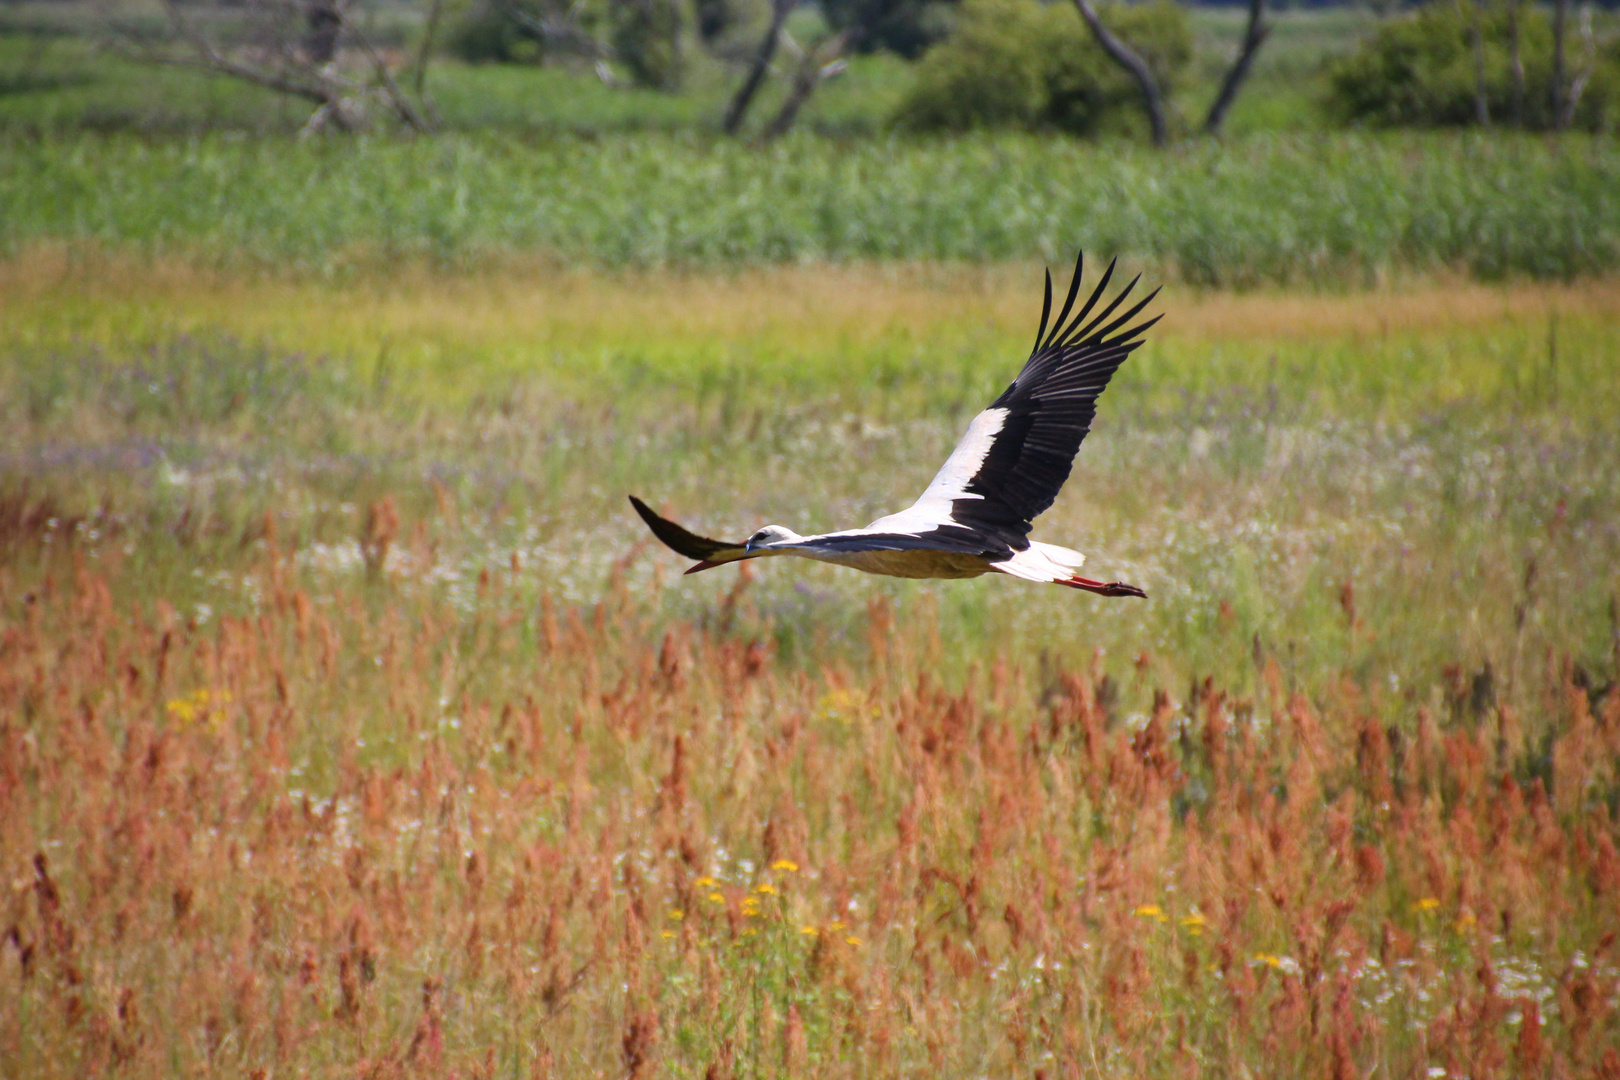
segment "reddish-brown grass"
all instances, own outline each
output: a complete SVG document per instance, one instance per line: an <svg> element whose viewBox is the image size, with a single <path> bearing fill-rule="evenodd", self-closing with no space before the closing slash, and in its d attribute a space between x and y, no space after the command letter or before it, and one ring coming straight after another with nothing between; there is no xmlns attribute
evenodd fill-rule
<svg viewBox="0 0 1620 1080"><path fill-rule="evenodd" d="M1526 666L1534 708L1518 715L1467 694L1408 723L1348 684L1308 700L1268 660L1257 697L1235 697L1209 679L1130 723L1100 671L1029 672L1005 656L948 690L931 673L928 627L897 624L882 601L870 609L867 663L802 671L776 662L768 641L651 616L620 586L592 605L528 604L518 570L485 573L470 611L375 574L318 590L273 538L247 570L261 599L259 613L198 625L141 600L121 555L40 545L15 513L0 574L0 1052L10 1075L674 1076L1085 1075L1590 1076L1611 1068L1616 1038L1620 693L1593 691L1556 655ZM372 508L369 541L383 548L388 511Z"/></svg>

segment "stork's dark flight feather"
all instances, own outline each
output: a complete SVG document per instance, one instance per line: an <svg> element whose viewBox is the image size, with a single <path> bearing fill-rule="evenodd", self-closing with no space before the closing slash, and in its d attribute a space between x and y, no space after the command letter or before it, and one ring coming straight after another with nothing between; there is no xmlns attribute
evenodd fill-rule
<svg viewBox="0 0 1620 1080"><path fill-rule="evenodd" d="M1129 295L1138 281L1134 279L1087 323L1116 269L1112 260L1081 310L1070 318L1081 277L1083 259L1077 263L1066 301L1049 330L1044 316L1037 346L1018 376L988 408L1007 411L983 461L964 489L972 497L953 502L952 521L1006 540L1015 550L1025 545L1034 518L1051 506L1070 473L1074 458L1094 419L1096 400L1127 356L1141 344L1139 338L1158 318L1122 330L1158 293L1157 288L1123 314L1105 323Z"/></svg>

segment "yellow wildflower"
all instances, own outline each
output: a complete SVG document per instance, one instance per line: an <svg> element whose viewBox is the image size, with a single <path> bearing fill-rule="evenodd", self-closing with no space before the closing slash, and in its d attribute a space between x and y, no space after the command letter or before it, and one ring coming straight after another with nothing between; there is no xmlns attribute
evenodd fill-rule
<svg viewBox="0 0 1620 1080"><path fill-rule="evenodd" d="M694 887L699 889L708 888L713 888L717 885L717 881L712 877L706 875L698 878L694 882Z"/></svg>
<svg viewBox="0 0 1620 1080"><path fill-rule="evenodd" d="M1279 968L1283 966L1282 958L1274 954L1266 953L1256 953L1253 958L1256 963L1263 963L1272 968Z"/></svg>
<svg viewBox="0 0 1620 1080"><path fill-rule="evenodd" d="M673 939L677 936L674 930L665 930L661 932L661 937L666 940Z"/></svg>
<svg viewBox="0 0 1620 1080"><path fill-rule="evenodd" d="M1435 910L1441 906L1439 899L1432 897L1425 897L1420 899L1414 904L1414 908L1420 912L1427 912Z"/></svg>
<svg viewBox="0 0 1620 1080"><path fill-rule="evenodd" d="M224 724L225 716L222 706L230 702L233 698L226 690L214 694L206 688L199 688L188 695L166 701L165 708L170 717L183 725L200 721L205 722L216 731Z"/></svg>
<svg viewBox="0 0 1620 1080"><path fill-rule="evenodd" d="M708 895L707 899L716 903L724 903L724 896L718 892L713 892Z"/></svg>
<svg viewBox="0 0 1620 1080"><path fill-rule="evenodd" d="M777 894L778 890L770 882L764 882L757 886L755 891L760 894L765 894L772 895Z"/></svg>
<svg viewBox="0 0 1620 1080"><path fill-rule="evenodd" d="M854 936L848 936L844 938L845 943L851 946L858 946L862 943L859 938Z"/></svg>
<svg viewBox="0 0 1620 1080"><path fill-rule="evenodd" d="M790 860L784 859L779 859L772 863L770 869L777 871L782 871L791 873L799 870L799 865Z"/></svg>
<svg viewBox="0 0 1620 1080"><path fill-rule="evenodd" d="M799 932L804 935L814 937L819 936L820 931L815 927L810 925L806 925L801 927Z"/></svg>
<svg viewBox="0 0 1620 1080"><path fill-rule="evenodd" d="M1169 918L1159 906L1155 904L1148 904L1139 906L1135 909L1134 914L1140 917L1156 919L1161 922L1168 922Z"/></svg>
<svg viewBox="0 0 1620 1080"><path fill-rule="evenodd" d="M684 919L684 911L680 909L670 909L667 917L673 921L679 921Z"/></svg>
<svg viewBox="0 0 1620 1080"><path fill-rule="evenodd" d="M1180 925L1190 933L1196 935L1201 934L1207 926L1207 920L1200 914L1195 912L1183 917L1179 921Z"/></svg>

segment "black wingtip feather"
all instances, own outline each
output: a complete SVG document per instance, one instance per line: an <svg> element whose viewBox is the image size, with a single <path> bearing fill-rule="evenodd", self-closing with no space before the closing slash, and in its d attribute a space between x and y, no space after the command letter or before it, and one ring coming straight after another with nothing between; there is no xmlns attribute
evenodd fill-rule
<svg viewBox="0 0 1620 1080"><path fill-rule="evenodd" d="M1048 320L1051 311L1053 295L1050 268L1045 270L1045 279L1043 307L1035 347L1038 352L1046 335Z"/></svg>
<svg viewBox="0 0 1620 1080"><path fill-rule="evenodd" d="M1052 347L1054 340L1060 336L1077 297L1082 275L1083 252L1081 258L1077 262L1065 301L1053 327L1051 336L1039 347L1046 348Z"/></svg>
<svg viewBox="0 0 1620 1080"><path fill-rule="evenodd" d="M1103 323L1128 297L1139 282L1142 275L1138 274L1119 291L1107 305L1092 318L1084 327L1076 329L1072 328L1070 333L1065 335L1062 343L1066 344L1100 338L1095 332L1097 327Z"/></svg>
<svg viewBox="0 0 1620 1080"><path fill-rule="evenodd" d="M1093 309L1109 284L1117 264L1117 255L1109 264L1085 304L1070 323L1061 333L1054 335L1056 339L1053 344L1061 347L1072 339L1075 329Z"/></svg>
<svg viewBox="0 0 1620 1080"><path fill-rule="evenodd" d="M1096 333L1095 337L1100 342L1106 339L1108 334L1125 325L1153 300L1159 293L1160 289L1156 288L1129 310ZM1140 333L1153 323L1152 322L1128 332L1127 336L1133 336ZM1162 318L1162 314L1152 321Z"/></svg>

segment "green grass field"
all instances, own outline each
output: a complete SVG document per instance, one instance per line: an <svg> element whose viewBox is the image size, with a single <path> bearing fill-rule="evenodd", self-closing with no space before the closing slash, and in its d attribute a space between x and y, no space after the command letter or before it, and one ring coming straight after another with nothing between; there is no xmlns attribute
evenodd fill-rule
<svg viewBox="0 0 1620 1080"><path fill-rule="evenodd" d="M1125 254L1185 281L1239 286L1263 283L1353 284L1454 269L1481 277L1568 277L1611 269L1620 261L1620 157L1612 140L1572 138L1554 145L1528 138L1427 135L1257 135L1232 144L1190 143L1167 155L1139 147L992 135L937 141L792 139L766 150L680 133L515 143L485 135L406 141L383 139L305 143L223 137L165 140L79 135L0 142L0 244L14 253L32 243L66 243L198 260L236 268L329 274L416 259L452 266L534 255L611 266L707 266L806 261L1058 259L1077 243L1097 254Z"/></svg>

